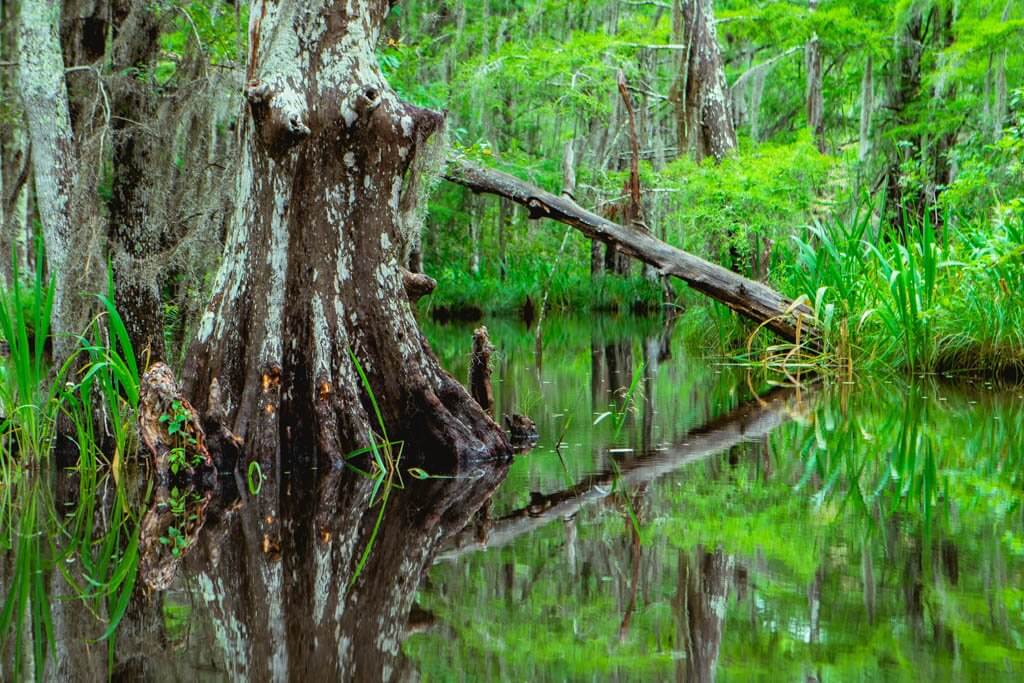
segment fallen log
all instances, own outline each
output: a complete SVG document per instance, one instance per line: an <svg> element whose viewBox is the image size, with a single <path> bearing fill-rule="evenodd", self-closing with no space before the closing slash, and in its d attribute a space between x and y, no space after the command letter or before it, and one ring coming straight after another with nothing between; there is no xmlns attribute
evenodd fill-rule
<svg viewBox="0 0 1024 683"><path fill-rule="evenodd" d="M793 302L764 284L752 280L661 241L649 233L617 224L581 207L569 197L554 195L506 173L485 168L460 160L451 160L445 173L445 179L464 186L476 192L494 194L516 202L526 207L532 219L548 218L572 226L591 238L615 245L626 254L658 269L659 274L679 278L692 288L720 302L759 325L767 327L789 342L801 342L813 347L818 346L818 335L811 322L813 314L807 306Z"/></svg>

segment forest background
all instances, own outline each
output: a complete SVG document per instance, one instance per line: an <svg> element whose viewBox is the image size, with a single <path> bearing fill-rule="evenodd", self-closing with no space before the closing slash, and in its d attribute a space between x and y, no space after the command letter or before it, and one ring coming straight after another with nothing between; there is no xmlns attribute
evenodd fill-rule
<svg viewBox="0 0 1024 683"><path fill-rule="evenodd" d="M381 67L402 98L447 113L446 136L431 158L467 159L507 171L557 193L562 189L567 159L574 176L577 203L778 288L811 304L828 344L818 363L1016 375L1024 362L1024 330L1018 293L1024 282L1022 70L1023 7L1013 0L826 0L822 2L483 0L412 0L393 7L377 54ZM85 233L80 291L102 291L106 263L111 263L120 298L160 312L163 336L132 340L180 362L207 296L232 208L229 185L235 158L248 16L244 2L156 2L152 39L128 51L102 31L115 24L119 3L64 3L61 32L74 133L82 169L74 186L75 204L90 206L73 230ZM508 200L484 197L440 180L434 164L422 237L413 257L439 284L420 311L442 317L521 313L541 306L562 311L685 309L712 349L741 349L753 329L728 312L562 226L533 220ZM0 75L3 253L19 245L22 272L31 272L32 238L41 231L40 187L30 176L30 115L15 75L17 3L5 2ZM630 205L630 167L635 142L641 206ZM757 352L774 357L767 335L760 335Z"/></svg>

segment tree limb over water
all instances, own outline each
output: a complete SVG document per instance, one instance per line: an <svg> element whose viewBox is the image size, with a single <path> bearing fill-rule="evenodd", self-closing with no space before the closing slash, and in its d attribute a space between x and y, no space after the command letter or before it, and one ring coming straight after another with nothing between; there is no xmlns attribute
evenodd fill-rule
<svg viewBox="0 0 1024 683"><path fill-rule="evenodd" d="M720 266L665 243L648 233L615 223L581 207L570 198L557 196L511 175L458 160L451 160L444 178L473 190L506 198L526 207L532 219L548 218L572 226L591 238L615 245L625 253L658 269L661 274L679 278L692 288L722 303L755 323L767 327L788 341L816 344L816 331L809 321L814 314L807 306L790 300L762 283L751 280Z"/></svg>

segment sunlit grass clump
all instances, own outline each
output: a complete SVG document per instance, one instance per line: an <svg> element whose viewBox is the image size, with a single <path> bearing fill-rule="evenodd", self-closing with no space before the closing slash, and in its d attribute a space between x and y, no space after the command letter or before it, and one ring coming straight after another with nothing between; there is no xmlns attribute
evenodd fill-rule
<svg viewBox="0 0 1024 683"><path fill-rule="evenodd" d="M794 238L795 258L785 277L787 289L815 313L807 322L821 334L798 345L784 344L768 346L766 341L752 340L746 362L793 371L807 369L852 377L855 371L929 373L990 376L1019 380L1024 369L1024 310L1020 296L1024 282L1024 223L1019 218L994 227L965 224L947 213L938 225L929 211L919 223L905 217L903 230L875 222L870 210L859 209L848 216L837 216L812 224L804 236Z"/></svg>

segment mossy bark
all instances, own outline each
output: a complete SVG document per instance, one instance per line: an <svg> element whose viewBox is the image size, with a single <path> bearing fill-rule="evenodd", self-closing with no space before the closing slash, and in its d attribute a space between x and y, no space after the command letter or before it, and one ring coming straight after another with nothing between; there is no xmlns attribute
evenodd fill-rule
<svg viewBox="0 0 1024 683"><path fill-rule="evenodd" d="M371 430L430 453L433 457L461 459L507 456L510 450L502 431L455 380L443 371L417 326L400 272L402 182L422 142L443 124L442 115L402 103L384 80L374 52L382 24L392 5L386 0L296 2L270 0L253 3L250 14L247 89L248 109L235 188L236 206L212 298L190 350L185 371L185 392L202 412L222 414L230 429L244 440L248 456L269 463L284 453L318 452L335 462L367 442ZM367 375L381 420L361 384L359 368ZM216 378L220 405L211 405L210 388Z"/></svg>

